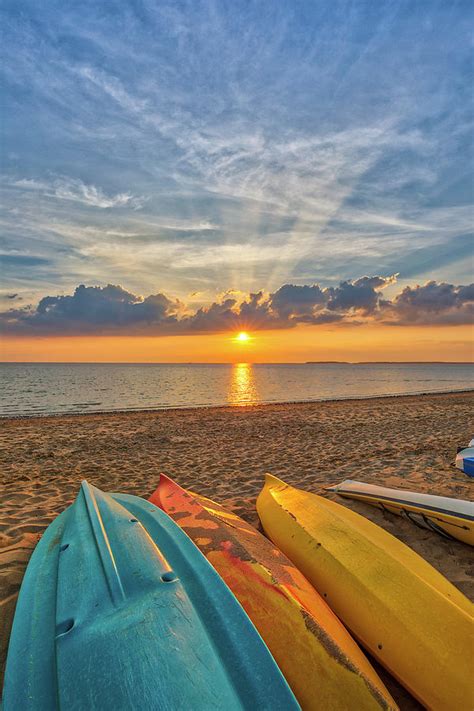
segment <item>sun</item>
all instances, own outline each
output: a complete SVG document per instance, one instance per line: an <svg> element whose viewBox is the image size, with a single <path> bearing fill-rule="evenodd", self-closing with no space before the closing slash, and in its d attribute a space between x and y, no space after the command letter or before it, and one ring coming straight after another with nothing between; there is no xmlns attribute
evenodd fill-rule
<svg viewBox="0 0 474 711"><path fill-rule="evenodd" d="M237 341L240 343L245 343L249 341L250 339L250 335L246 332L243 331L238 333L235 339Z"/></svg>

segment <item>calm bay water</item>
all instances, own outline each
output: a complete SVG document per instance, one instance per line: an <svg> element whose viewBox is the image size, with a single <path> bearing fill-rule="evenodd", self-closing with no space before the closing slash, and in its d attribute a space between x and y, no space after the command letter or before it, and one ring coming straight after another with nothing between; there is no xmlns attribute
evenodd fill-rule
<svg viewBox="0 0 474 711"><path fill-rule="evenodd" d="M0 416L26 416L123 410L160 409L175 407L199 407L215 405L241 406L261 403L322 400L346 398L360 398L401 394L452 391L474 388L474 364L468 364L242 364L233 365L189 364L21 364L0 363Z"/></svg>

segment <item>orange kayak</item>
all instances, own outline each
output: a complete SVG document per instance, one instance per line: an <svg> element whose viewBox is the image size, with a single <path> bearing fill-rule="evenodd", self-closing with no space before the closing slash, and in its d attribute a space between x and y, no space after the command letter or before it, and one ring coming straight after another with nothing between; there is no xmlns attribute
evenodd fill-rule
<svg viewBox="0 0 474 711"><path fill-rule="evenodd" d="M266 643L303 709L397 709L396 704L362 652L339 620L312 586L290 561L266 538L248 523L207 498L186 491L165 475L161 475L159 486L149 499L173 518L201 550L230 588L245 610Z"/></svg>

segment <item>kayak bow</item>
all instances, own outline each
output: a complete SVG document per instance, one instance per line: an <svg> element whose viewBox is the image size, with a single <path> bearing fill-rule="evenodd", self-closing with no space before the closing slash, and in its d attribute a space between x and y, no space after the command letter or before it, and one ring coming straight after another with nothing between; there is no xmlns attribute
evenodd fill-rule
<svg viewBox="0 0 474 711"><path fill-rule="evenodd" d="M200 548L239 600L265 641L304 710L395 709L395 703L358 646L318 593L288 559L266 538L248 523L209 499L188 492L163 474L159 485L150 498L174 519Z"/></svg>
<svg viewBox="0 0 474 711"><path fill-rule="evenodd" d="M143 709L296 709L300 707L263 642L237 601L193 543L166 514L139 497L118 494L108 495L84 481L76 501L49 526L33 553L20 591L8 652L3 699L3 711L53 711L57 709Z"/></svg>
<svg viewBox="0 0 474 711"><path fill-rule="evenodd" d="M421 557L386 531L358 514L335 502L291 487L275 477L267 475L264 487L257 500L257 509L265 531L322 594L335 612L369 652L396 677L428 709L469 709L474 707L474 689L472 683L473 622L472 605L467 598Z"/></svg>

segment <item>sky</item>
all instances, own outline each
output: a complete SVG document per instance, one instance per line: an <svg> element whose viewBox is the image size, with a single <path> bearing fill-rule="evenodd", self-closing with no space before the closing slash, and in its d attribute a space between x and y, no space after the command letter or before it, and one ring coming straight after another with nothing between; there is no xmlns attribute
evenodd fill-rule
<svg viewBox="0 0 474 711"><path fill-rule="evenodd" d="M2 4L2 161L0 183L2 205L0 315L3 360L283 361L288 360L472 360L473 275L472 2L442 0L295 2L115 0L74 3L6 0ZM253 335L247 344L236 343L232 336L242 329Z"/></svg>

